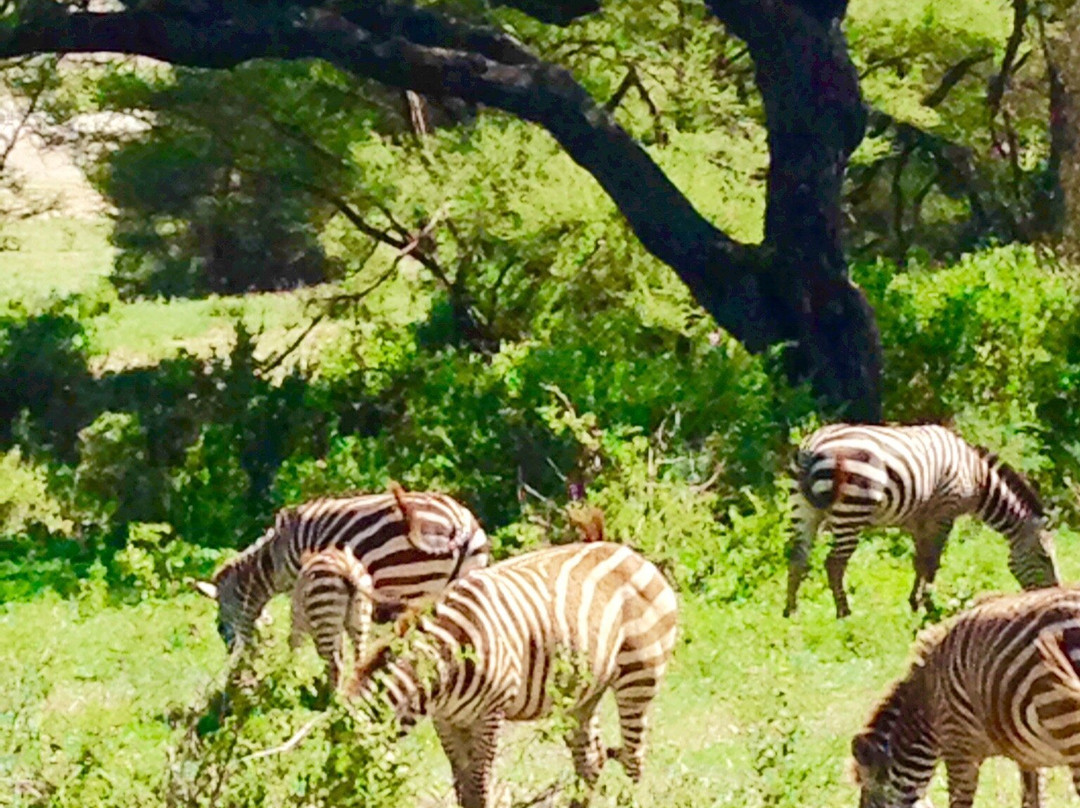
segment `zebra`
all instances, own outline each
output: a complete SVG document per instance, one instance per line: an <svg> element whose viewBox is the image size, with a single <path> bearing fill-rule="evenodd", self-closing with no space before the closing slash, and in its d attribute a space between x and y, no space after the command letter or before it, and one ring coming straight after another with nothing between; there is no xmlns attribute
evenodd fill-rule
<svg viewBox="0 0 1080 808"><path fill-rule="evenodd" d="M305 553L293 592L292 603L292 630L290 636L290 647L298 648L306 634L312 635L319 655L327 664L327 684L335 691L339 685L342 662L342 634L347 632L353 645L354 657L359 660L363 656L373 614L374 589L371 576L350 550L330 548L321 552Z"/></svg>
<svg viewBox="0 0 1080 808"><path fill-rule="evenodd" d="M889 808L914 805L924 796L937 761L944 760L948 781L950 808L969 808L973 802L981 761L992 756L1008 756L1020 766L1024 808L1040 808L1040 767L1069 766L1075 788L1080 795L1080 678L1075 660L1080 660L1080 587L1070 586L986 597L944 625L934 626L917 638L913 665L877 706L866 727L851 740L855 778L861 789L861 808Z"/></svg>
<svg viewBox="0 0 1080 808"><path fill-rule="evenodd" d="M909 530L915 541L914 565L915 581L908 600L913 610L932 607L930 590L940 563L940 558L955 519L968 512L1006 536L1010 546L1009 568L1025 590L1059 583L1052 536L1046 529L1045 513L1036 493L1020 474L984 448L971 445L945 427L935 425L887 426L836 424L818 429L801 444L791 471L796 486L791 498L793 537L790 546L786 617L796 612L798 588L807 571L810 548L822 524L835 536L825 566L838 618L851 614L843 584L846 566L857 545L859 531L868 526L898 526Z"/></svg>
<svg viewBox="0 0 1080 808"><path fill-rule="evenodd" d="M504 720L533 720L552 714L556 701L567 708L573 728L567 737L577 775L590 792L607 758L617 758L634 783L641 779L649 709L658 692L674 646L678 605L672 588L655 566L627 546L602 541L561 545L537 550L470 573L449 585L427 611L414 612L399 620L397 635L379 646L358 669L348 695L373 714L391 710L401 732L408 732L420 717L430 715L453 771L455 792L462 808L486 808L499 730ZM621 726L622 747L605 750L599 734L598 704L608 688L614 691Z"/></svg>
<svg viewBox="0 0 1080 808"><path fill-rule="evenodd" d="M445 494L404 491L392 481L388 493L319 499L277 512L274 525L263 536L219 569L211 582L195 582L196 590L218 602L218 632L231 653L251 644L256 619L272 596L289 590L294 585L304 553L332 548L348 549L370 574L376 598L374 620L387 621L399 604L433 595L458 576L489 563L490 540L472 513L464 506Z"/></svg>

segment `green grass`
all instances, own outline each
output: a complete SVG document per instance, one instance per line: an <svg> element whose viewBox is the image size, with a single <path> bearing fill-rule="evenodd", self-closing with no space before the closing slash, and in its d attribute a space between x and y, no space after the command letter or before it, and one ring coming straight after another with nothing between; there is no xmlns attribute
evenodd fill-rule
<svg viewBox="0 0 1080 808"><path fill-rule="evenodd" d="M711 604L689 594L682 597L680 643L657 709L645 780L635 792L615 765L605 770L598 806L853 806L858 797L846 774L848 744L889 682L904 671L911 639L920 622L905 605L911 575L908 561L890 552L897 543L883 537L867 543L856 556L848 578L855 614L843 623L835 621L819 562L804 589L797 618L781 619L783 576L778 572L753 601ZM101 804L156 804L169 749L178 736L169 721L202 698L227 661L215 633L212 604L191 593L129 605L110 603L100 584L90 583L81 596L67 601L49 596L0 608L0 804L32 804L28 796L52 778L57 795L75 787L67 778L82 777L81 794L94 794ZM544 721L510 727L501 744L497 778L516 800L524 800L570 774L570 763L561 744L543 734ZM985 589L1016 589L1004 567L1004 542L987 531L965 528L950 544L939 582L938 605L956 604ZM410 785L417 805L438 805L449 789L449 769L426 722L398 751L411 765ZM1018 802L1018 779L1011 763L1002 760L985 766L977 806L1012 806ZM287 631L286 602L277 599L267 642L282 655ZM1059 550L1067 579L1080 576L1080 555L1071 534L1064 534ZM265 717L282 741L306 720L306 712ZM1049 805L1065 804L1069 786L1063 771L1051 777ZM302 651L302 671L313 676L320 668L310 647ZM936 804L946 802L940 775L931 791ZM604 731L615 739L610 704Z"/></svg>
<svg viewBox="0 0 1080 808"><path fill-rule="evenodd" d="M119 301L106 280L111 270L112 250L108 243L109 222L52 218L6 223L2 235L8 238L10 249L0 254L5 272L0 273L0 303L16 302L33 310L46 306L51 298L79 294L107 302L106 310L86 320L94 368L103 371L150 365L185 351L205 358L228 350L235 337L235 322L241 318L249 330L258 335L260 357L273 356L293 343L322 309L318 301L365 287L388 267L393 255L379 253L359 275L340 284L327 284L299 291L190 299ZM404 269L369 298L377 317L366 314L359 319L372 327L397 327L421 317L427 308L427 296L417 291L415 273ZM304 341L295 358L306 361L317 356L317 348L343 333L343 323L351 323L352 313L343 307L339 317L325 320Z"/></svg>
<svg viewBox="0 0 1080 808"><path fill-rule="evenodd" d="M32 308L41 305L51 295L66 295L93 291L112 269L112 250L107 241L110 225L107 221L58 218L38 218L19 221L5 222L0 234L6 241L5 250L0 254L3 270L0 274L0 301L17 300Z"/></svg>

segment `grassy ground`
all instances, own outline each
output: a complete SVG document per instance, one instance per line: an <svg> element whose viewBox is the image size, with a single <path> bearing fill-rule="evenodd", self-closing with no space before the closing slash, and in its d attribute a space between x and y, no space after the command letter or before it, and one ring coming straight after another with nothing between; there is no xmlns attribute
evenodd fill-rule
<svg viewBox="0 0 1080 808"><path fill-rule="evenodd" d="M903 671L911 639L920 622L905 606L911 568L894 550L904 544L881 538L868 543L855 558L849 579L855 614L842 624L835 621L819 564L804 591L800 613L793 621L781 618L782 574L748 603L709 604L691 595L682 597L681 636L676 658L656 712L655 730L644 783L634 792L615 766L605 772L600 806L735 806L854 805L858 797L845 774L848 744L888 682ZM212 605L193 594L126 604L113 602L101 585L89 583L81 596L66 601L51 597L0 606L0 792L0 805L42 804L34 794L63 795L80 771L79 804L157 804L168 751L178 738L170 723L189 705L197 704L226 661L215 632ZM503 792L524 803L570 773L568 756L540 723L513 727L504 738L497 772ZM968 528L953 538L939 583L938 604L952 609L979 590L1015 587L1004 570L1004 543L993 534ZM413 803L426 806L445 804L450 772L426 724L399 751L409 763ZM1002 760L985 766L977 807L1017 804L1018 778L1012 765ZM274 603L269 647L284 654L285 602ZM268 714L281 741L308 718L305 712ZM1069 533L1059 547L1067 579L1080 575L1080 555ZM1067 778L1057 771L1051 781L1049 805L1067 804ZM303 651L303 670L311 675L319 669L312 649ZM946 802L940 776L933 787L935 803ZM609 709L606 731L615 732Z"/></svg>
<svg viewBox="0 0 1080 808"><path fill-rule="evenodd" d="M109 222L49 217L4 224L5 251L0 255L5 272L0 273L0 303L18 303L32 310L46 306L50 299L79 293L106 303L101 312L86 320L94 366L99 371L149 365L184 351L206 357L228 349L234 339L236 321L242 319L246 327L257 335L261 356L273 356L295 342L324 307L321 301L343 292L363 288L386 269L392 257L378 254L359 276L341 284L328 284L301 291L192 299L119 301L107 282L113 254L108 242ZM414 320L425 304L413 291L413 277L406 267L399 277L392 278L370 298L378 312L378 326L390 327ZM315 347L339 336L351 313L343 308L334 318L324 320L305 339L295 357L303 361L315 355Z"/></svg>

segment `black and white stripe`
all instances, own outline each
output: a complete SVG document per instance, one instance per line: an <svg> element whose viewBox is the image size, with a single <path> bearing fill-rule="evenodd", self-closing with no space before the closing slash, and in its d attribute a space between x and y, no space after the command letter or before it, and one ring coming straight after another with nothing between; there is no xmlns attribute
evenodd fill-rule
<svg viewBox="0 0 1080 808"><path fill-rule="evenodd" d="M486 534L470 510L447 495L437 493L405 492L392 483L389 493L317 500L278 512L273 528L219 570L211 583L199 582L196 588L219 602L218 630L230 649L251 643L255 621L271 597L293 587L305 554L332 548L348 549L369 573L377 601L406 602L438 593L450 580L489 563L490 544Z"/></svg>
<svg viewBox="0 0 1080 808"><path fill-rule="evenodd" d="M306 553L292 595L292 629L289 643L294 649L300 645L305 635L312 635L317 651L327 665L329 687L338 688L343 662L343 635L348 634L353 646L354 657L359 660L363 657L373 615L374 586L370 575L349 549L330 548L317 553Z"/></svg>
<svg viewBox="0 0 1080 808"><path fill-rule="evenodd" d="M944 762L948 779L950 808L971 808L980 765L987 757L1006 756L1017 762L1021 770L1024 808L1040 808L1040 767L1069 766L1075 787L1080 794L1080 676L1076 673L1080 652L1080 588L1054 588L986 598L945 625L928 630L918 641L914 664L877 707L866 727L853 739L852 748L861 795L860 808L897 808L915 805L923 798L938 760Z"/></svg>
<svg viewBox="0 0 1080 808"><path fill-rule="evenodd" d="M674 646L678 605L674 593L657 568L629 547L593 541L538 550L474 572L448 586L430 611L417 613L399 623L401 638L382 645L358 671L353 694L375 711L386 705L405 730L421 716L431 716L453 770L457 797L463 808L486 808L499 729L504 720L531 720L550 714L557 694L575 726L568 739L578 776L591 788L608 756L617 758L634 781L640 779L648 714ZM615 695L623 742L621 749L605 751L600 738L597 708L602 696L609 688Z"/></svg>
<svg viewBox="0 0 1080 808"><path fill-rule="evenodd" d="M799 449L792 472L797 486L792 495L793 538L790 549L786 615L795 612L798 588L806 572L810 548L818 529L823 526L835 536L825 566L839 617L850 613L843 585L844 572L862 529L871 526L900 526L910 531L915 541L915 581L909 600L913 609L927 601L953 521L962 514L972 514L1006 536L1010 546L1009 568L1024 589L1053 585L1059 582L1051 535L1045 529L1045 513L1037 495L1021 475L983 448L970 445L946 427L931 425L909 426L874 426L839 424L824 427L808 437Z"/></svg>

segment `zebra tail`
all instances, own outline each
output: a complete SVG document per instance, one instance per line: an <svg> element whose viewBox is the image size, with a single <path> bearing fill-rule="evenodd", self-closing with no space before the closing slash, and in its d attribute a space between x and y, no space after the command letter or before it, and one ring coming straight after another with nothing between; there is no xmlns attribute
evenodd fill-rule
<svg viewBox="0 0 1080 808"><path fill-rule="evenodd" d="M824 457L817 452L809 451L799 448L793 466L793 471L800 493L811 506L819 510L826 510L835 500L840 487L843 470L840 457L836 457L836 464L832 472L832 484L827 491L814 491L812 472L815 465Z"/></svg>
<svg viewBox="0 0 1080 808"><path fill-rule="evenodd" d="M1045 665L1054 679L1055 689L1074 703L1076 709L1080 709L1080 677L1073 666L1068 653L1063 646L1064 632L1059 628L1049 628L1042 630L1036 639L1036 646Z"/></svg>
<svg viewBox="0 0 1080 808"><path fill-rule="evenodd" d="M409 542L419 547L421 539L421 529L419 523L415 518L411 507L406 500L406 490L396 481L392 479L388 481L388 490L393 496L406 524Z"/></svg>

